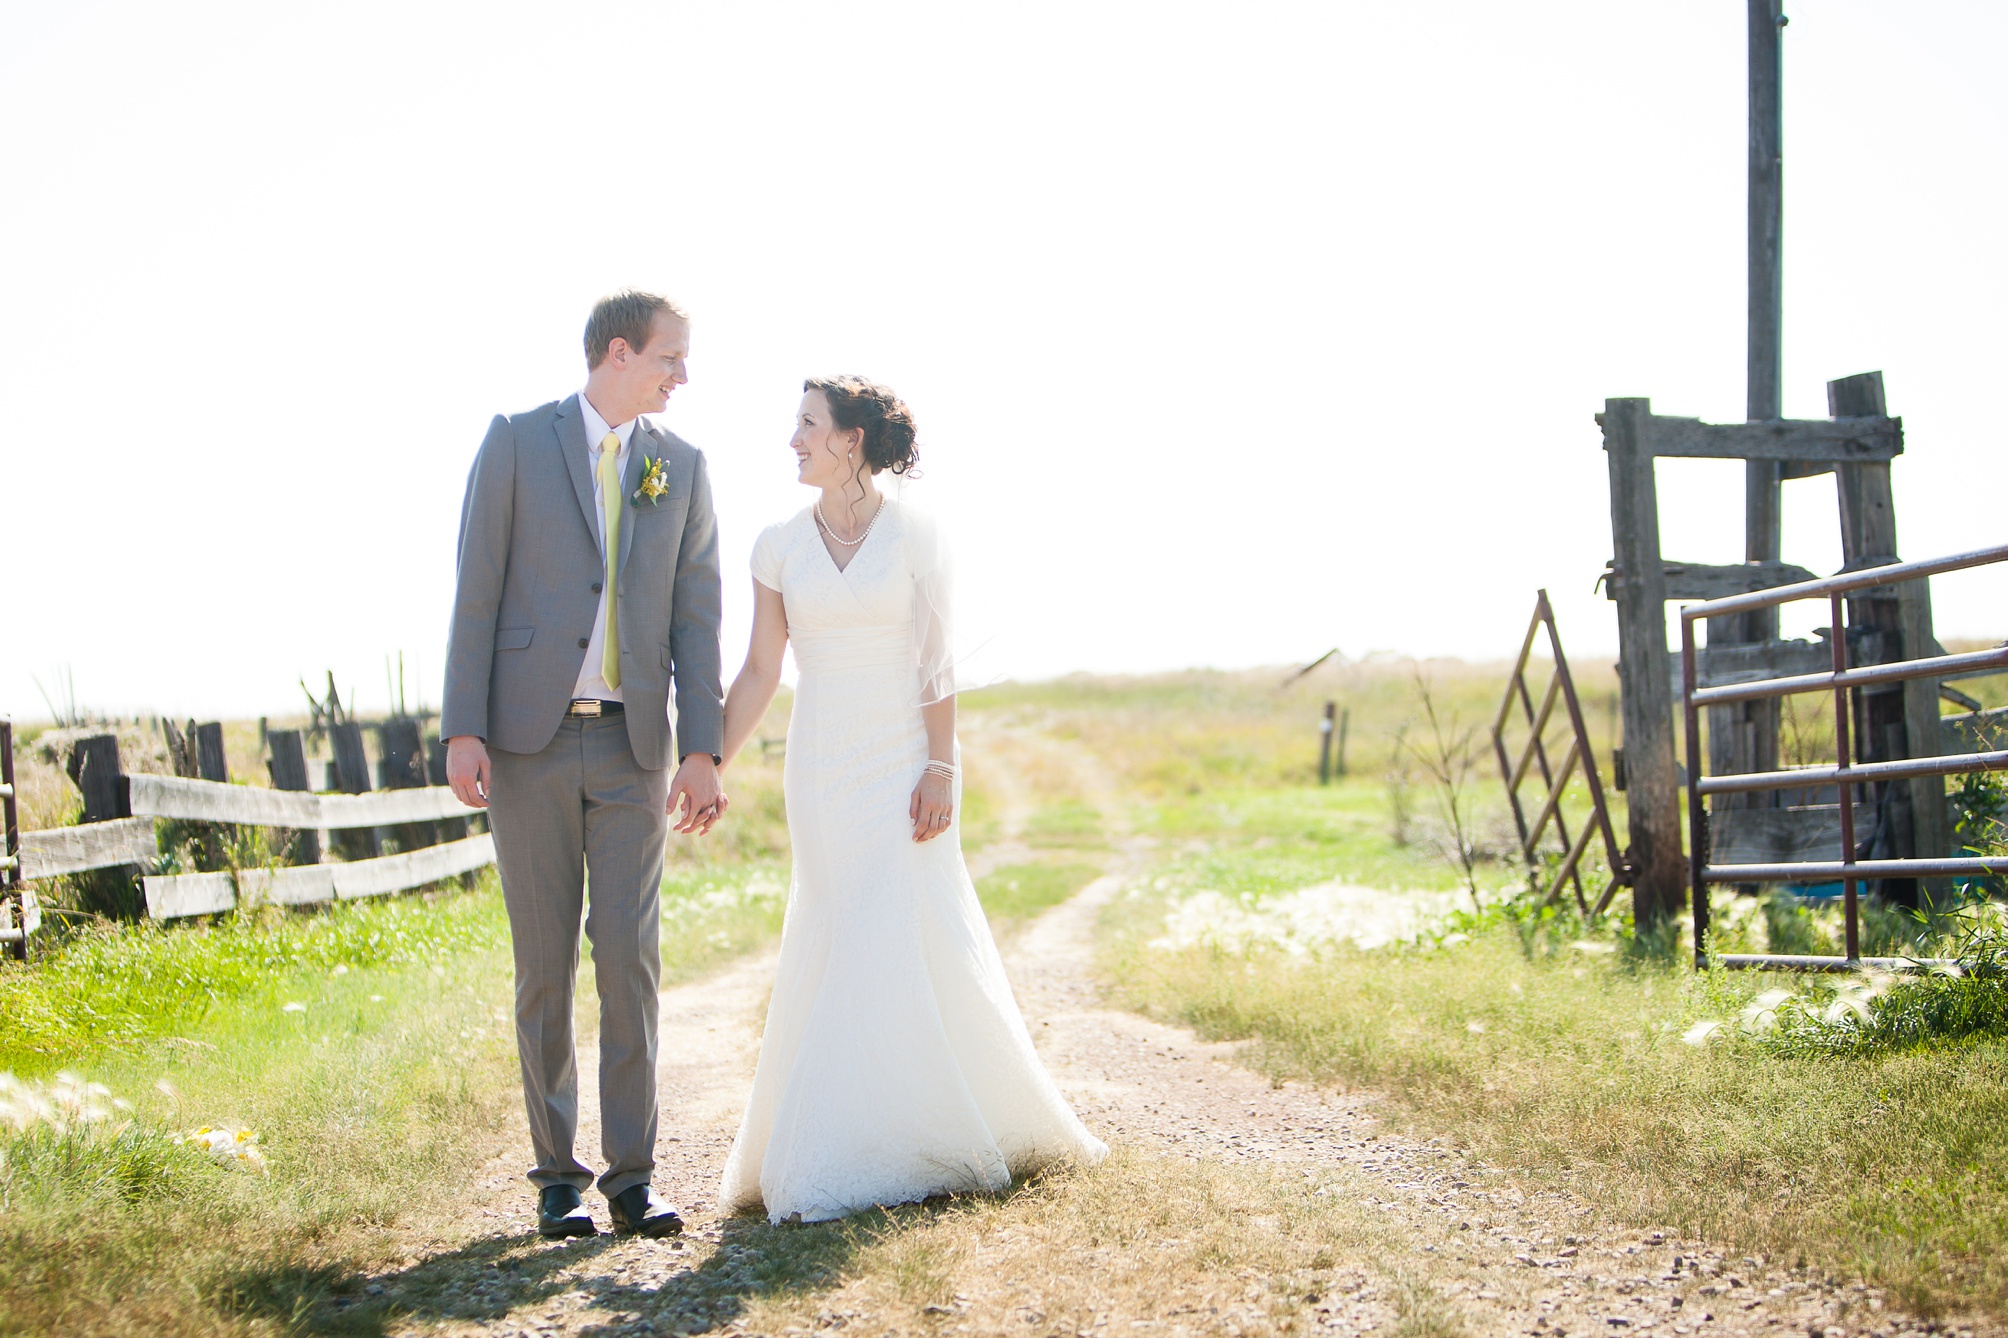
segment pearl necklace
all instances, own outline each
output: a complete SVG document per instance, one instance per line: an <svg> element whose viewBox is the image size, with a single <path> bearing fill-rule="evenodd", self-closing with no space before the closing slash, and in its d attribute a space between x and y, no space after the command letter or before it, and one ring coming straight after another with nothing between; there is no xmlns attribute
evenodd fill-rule
<svg viewBox="0 0 2008 1338"><path fill-rule="evenodd" d="M846 540L837 535L822 513L819 497L814 504L814 513L818 522L830 539L845 547L854 548L862 544L869 535L883 510L885 499L881 494L879 506L875 510L871 519L856 539Z"/></svg>

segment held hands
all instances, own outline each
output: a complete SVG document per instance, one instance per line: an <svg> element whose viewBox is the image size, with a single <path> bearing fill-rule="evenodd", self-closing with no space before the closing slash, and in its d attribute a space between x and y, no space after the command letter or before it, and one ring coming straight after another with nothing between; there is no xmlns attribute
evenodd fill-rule
<svg viewBox="0 0 2008 1338"><path fill-rule="evenodd" d="M933 771L924 773L913 791L909 807L910 817L914 824L914 842L923 842L933 839L947 830L953 816L952 784L948 778Z"/></svg>
<svg viewBox="0 0 2008 1338"><path fill-rule="evenodd" d="M671 782L666 808L673 829L681 834L706 835L725 812L730 802L723 790L718 767L709 753L692 753L683 760Z"/></svg>
<svg viewBox="0 0 2008 1338"><path fill-rule="evenodd" d="M470 807L484 810L487 806L490 789L490 760L483 740L475 736L455 736L447 741L447 777L449 786L460 801Z"/></svg>

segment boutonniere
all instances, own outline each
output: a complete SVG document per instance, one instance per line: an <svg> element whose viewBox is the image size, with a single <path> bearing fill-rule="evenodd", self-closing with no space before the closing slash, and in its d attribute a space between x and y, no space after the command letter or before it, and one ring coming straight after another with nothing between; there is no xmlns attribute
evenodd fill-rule
<svg viewBox="0 0 2008 1338"><path fill-rule="evenodd" d="M659 500L668 492L669 486L665 462L661 459L644 455L643 461L643 475L639 485L632 495L633 505L638 507L645 500L652 506L659 504Z"/></svg>

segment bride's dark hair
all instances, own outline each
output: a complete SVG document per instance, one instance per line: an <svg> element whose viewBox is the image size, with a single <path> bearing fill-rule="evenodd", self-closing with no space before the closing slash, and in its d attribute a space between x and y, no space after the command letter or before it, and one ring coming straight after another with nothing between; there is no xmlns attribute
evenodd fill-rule
<svg viewBox="0 0 2008 1338"><path fill-rule="evenodd" d="M874 474L885 471L918 479L916 428L910 409L888 388L857 376L842 375L805 379L803 390L823 392L837 428L862 430L864 459Z"/></svg>

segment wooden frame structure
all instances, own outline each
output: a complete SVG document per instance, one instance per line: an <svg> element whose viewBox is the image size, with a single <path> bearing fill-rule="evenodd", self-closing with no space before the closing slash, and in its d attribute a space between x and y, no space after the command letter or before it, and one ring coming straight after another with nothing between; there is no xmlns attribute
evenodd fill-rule
<svg viewBox="0 0 2008 1338"><path fill-rule="evenodd" d="M1724 566L1667 562L1661 554L1654 461L1662 457L1730 459L1775 463L1784 479L1836 474L1845 573L1898 562L1890 463L1904 448L1902 422L1886 414L1881 373L1871 372L1828 383L1830 420L1783 420L1720 425L1654 415L1646 399L1611 399L1598 417L1607 456L1615 547L1607 593L1618 604L1629 827L1636 922L1646 924L1678 913L1687 894L1673 738L1674 670L1667 643L1664 605L1671 599L1718 601L1813 579L1812 573L1771 560ZM1709 645L1697 651L1699 687L1813 671L1832 659L1833 648L1821 642L1777 640L1774 605L1763 603L1708 615ZM1851 667L1936 655L1927 584L1919 578L1890 588L1865 589L1851 600L1849 630L1836 629ZM1860 756L1865 761L1894 761L1940 753L1938 681L1924 676L1858 699ZM1708 720L1711 770L1720 773L1774 771L1777 765L1775 715L1767 698L1713 700ZM1943 781L1922 775L1889 794L1891 813L1882 826L1894 857L1942 856L1949 839ZM1721 795L1715 810L1719 826L1735 823L1724 814L1746 808L1776 809L1778 795L1753 791ZM1780 814L1745 825L1789 846L1797 837ZM1760 640L1749 635L1753 616L1774 631ZM1902 900L1915 895L1913 882L1885 889Z"/></svg>

